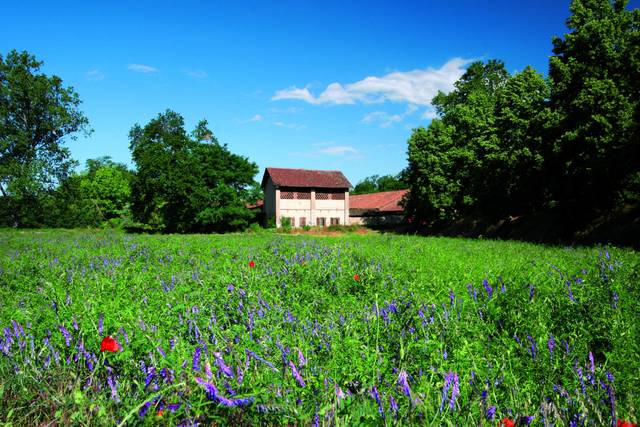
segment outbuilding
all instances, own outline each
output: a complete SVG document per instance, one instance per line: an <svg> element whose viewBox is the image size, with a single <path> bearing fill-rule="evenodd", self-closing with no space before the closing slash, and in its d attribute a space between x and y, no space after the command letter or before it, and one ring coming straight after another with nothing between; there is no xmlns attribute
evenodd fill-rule
<svg viewBox="0 0 640 427"><path fill-rule="evenodd" d="M342 172L338 171L280 168L266 167L262 181L262 188L264 193L263 212L266 220L274 219L277 227L281 226L284 221L288 221L292 227L342 225L349 225L349 189L351 185Z"/></svg>

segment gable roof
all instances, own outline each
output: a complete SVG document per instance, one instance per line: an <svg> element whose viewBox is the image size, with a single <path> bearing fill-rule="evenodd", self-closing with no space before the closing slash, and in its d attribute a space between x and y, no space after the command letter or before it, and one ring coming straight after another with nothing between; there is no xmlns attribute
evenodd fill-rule
<svg viewBox="0 0 640 427"><path fill-rule="evenodd" d="M402 213L404 210L400 203L409 190L399 190L357 195L350 195L349 200L350 215L358 216L357 215L381 213Z"/></svg>
<svg viewBox="0 0 640 427"><path fill-rule="evenodd" d="M262 186L264 189L269 175L276 187L328 188L348 189L352 186L342 172L338 171L295 169L267 167L262 180Z"/></svg>

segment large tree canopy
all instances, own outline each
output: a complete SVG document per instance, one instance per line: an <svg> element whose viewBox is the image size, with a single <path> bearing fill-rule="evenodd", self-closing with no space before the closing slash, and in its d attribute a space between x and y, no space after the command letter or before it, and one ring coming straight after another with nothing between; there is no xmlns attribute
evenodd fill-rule
<svg viewBox="0 0 640 427"><path fill-rule="evenodd" d="M554 154L558 161L557 172L559 185L556 189L557 198L571 202L570 209L588 206L610 208L618 192L635 178L640 182L640 133L638 127L640 123L640 10L627 10L625 0L574 0L571 5L571 15L566 24L570 31L562 38L553 38L554 54L550 59L551 100L558 122L555 132Z"/></svg>
<svg viewBox="0 0 640 427"><path fill-rule="evenodd" d="M493 220L507 216L546 211L563 217L566 224L585 223L621 204L640 203L640 11L626 9L626 1L592 0L574 0L571 5L572 16L567 21L569 32L562 38L555 38L548 80L529 66L510 77L500 61L472 63L450 93L440 93L432 100L439 116L426 128L415 129L408 143L408 167L404 173L410 184L409 213L421 222L449 225L462 216Z"/></svg>
<svg viewBox="0 0 640 427"><path fill-rule="evenodd" d="M219 143L208 128L206 121L201 121L190 136L185 132L183 119L178 113L168 110L153 119L143 127L136 125L130 131L130 145L133 159L137 166L137 172L132 189L134 217L156 229L171 232L210 231L218 232L241 229L247 226L254 215L246 207L254 177L258 170L256 165L244 157L231 153L226 146Z"/></svg>
<svg viewBox="0 0 640 427"><path fill-rule="evenodd" d="M77 93L70 87L64 87L60 78L39 73L42 62L37 61L35 57L26 52L17 52L13 50L4 59L0 54L0 191L5 198L4 203L16 204L12 210L15 224L20 222L20 209L25 208L44 191L50 190L67 175L75 164L69 157L69 149L63 145L67 136L73 139L78 131L87 131L88 120L78 109L81 102Z"/></svg>

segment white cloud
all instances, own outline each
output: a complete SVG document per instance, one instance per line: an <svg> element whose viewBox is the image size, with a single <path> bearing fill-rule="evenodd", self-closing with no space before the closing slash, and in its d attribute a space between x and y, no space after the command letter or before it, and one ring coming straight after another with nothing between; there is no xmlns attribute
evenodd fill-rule
<svg viewBox="0 0 640 427"><path fill-rule="evenodd" d="M321 154L329 155L334 156L342 156L350 154L353 155L359 155L359 151L353 147L349 146L328 146L330 147L323 148L317 151Z"/></svg>
<svg viewBox="0 0 640 427"><path fill-rule="evenodd" d="M303 157L316 158L324 156L329 156L350 159L360 159L364 157L359 150L352 146L346 145L336 145L336 143L332 141L325 141L321 142L313 143L311 145L313 149L309 151L291 153L292 156Z"/></svg>
<svg viewBox="0 0 640 427"><path fill-rule="evenodd" d="M307 126L301 124L293 123L286 123L282 121L273 121L272 124L279 127L283 127L286 128L300 130L298 129L303 129Z"/></svg>
<svg viewBox="0 0 640 427"><path fill-rule="evenodd" d="M263 116L260 114L255 114L250 120L249 118L249 122L258 122L263 120Z"/></svg>
<svg viewBox="0 0 640 427"><path fill-rule="evenodd" d="M300 89L294 86L276 92L271 100L291 99L304 101L313 104L332 104L336 105L362 103L379 103L387 101L399 103L407 103L419 106L426 106L430 105L432 98L440 91L448 92L465 71L464 67L470 60L455 57L450 60L438 69L430 68L420 69L404 72L392 72L380 77L370 76L356 82L343 85L336 82L330 84L318 96L314 96L310 91L308 86Z"/></svg>
<svg viewBox="0 0 640 427"><path fill-rule="evenodd" d="M208 73L206 71L202 70L190 70L185 73L190 77L198 79L202 79L208 77Z"/></svg>
<svg viewBox="0 0 640 427"><path fill-rule="evenodd" d="M103 73L98 69L94 69L92 70L91 70L86 73L86 77L88 80L99 81L104 79L105 77L104 73Z"/></svg>
<svg viewBox="0 0 640 427"><path fill-rule="evenodd" d="M140 64L130 64L127 69L134 71L144 73L154 73L160 71L156 68L148 65Z"/></svg>
<svg viewBox="0 0 640 427"><path fill-rule="evenodd" d="M422 118L431 120L437 118L438 116L436 111L432 109L428 109L423 113Z"/></svg>
<svg viewBox="0 0 640 427"><path fill-rule="evenodd" d="M410 103L404 113L400 114L390 114L383 111L376 111L366 114L361 120L361 122L367 124L380 123L380 127L386 128L391 126L395 123L401 122L408 116L412 114L416 111L418 107Z"/></svg>
<svg viewBox="0 0 640 427"><path fill-rule="evenodd" d="M302 89L294 87L290 87L290 88L278 91L276 93L271 99L273 100L286 99L296 99L305 101L310 103L315 104L319 103L313 96L306 87Z"/></svg>

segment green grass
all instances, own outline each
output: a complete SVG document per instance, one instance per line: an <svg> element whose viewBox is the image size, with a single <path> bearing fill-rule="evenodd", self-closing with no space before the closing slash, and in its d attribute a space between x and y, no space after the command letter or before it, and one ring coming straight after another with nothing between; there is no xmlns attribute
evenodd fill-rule
<svg viewBox="0 0 640 427"><path fill-rule="evenodd" d="M618 418L635 420L640 401L640 332L637 325L640 314L640 254L617 248L579 248L538 246L526 243L384 235L345 235L341 237L284 236L273 233L177 236L129 235L110 232L0 230L0 421L17 426L48 422L83 425L142 424L258 424L395 425L495 425L504 416L522 423L525 416L535 416L531 425L553 424L605 425ZM100 343L107 334L115 338L123 349L116 353L100 352ZM205 382L216 386L216 393L206 392ZM555 342L552 355L548 346L551 335ZM492 421L486 413L496 407ZM459 392L452 395L457 377ZM405 373L410 392L402 383Z"/></svg>

